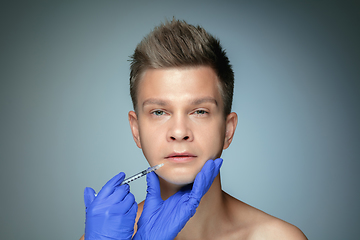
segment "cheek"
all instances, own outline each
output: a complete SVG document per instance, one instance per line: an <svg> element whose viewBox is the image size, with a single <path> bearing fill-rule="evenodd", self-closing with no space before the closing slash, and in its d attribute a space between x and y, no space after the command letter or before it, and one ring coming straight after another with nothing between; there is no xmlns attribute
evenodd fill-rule
<svg viewBox="0 0 360 240"><path fill-rule="evenodd" d="M216 126L209 127L202 129L201 128L201 132L198 132L198 141L203 147L206 152L210 153L212 158L213 157L218 157L217 155L222 151L224 143L225 135L225 127L222 126L224 125L214 125ZM209 129L213 129L213 131L209 131Z"/></svg>
<svg viewBox="0 0 360 240"><path fill-rule="evenodd" d="M154 127L150 127L143 124L143 128L139 130L140 140L141 143L143 154L150 164L155 157L158 152L158 149L161 149L161 138L164 138L163 133L158 129L154 129Z"/></svg>

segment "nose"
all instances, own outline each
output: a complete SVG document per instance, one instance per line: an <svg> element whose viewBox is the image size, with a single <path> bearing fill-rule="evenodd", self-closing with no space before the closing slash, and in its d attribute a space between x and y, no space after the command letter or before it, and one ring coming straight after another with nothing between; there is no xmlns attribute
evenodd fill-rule
<svg viewBox="0 0 360 240"><path fill-rule="evenodd" d="M167 135L167 140L170 141L192 141L193 139L193 133L190 126L190 122L188 121L186 117L180 116L176 116L178 117L173 117L172 121L169 122L170 126Z"/></svg>

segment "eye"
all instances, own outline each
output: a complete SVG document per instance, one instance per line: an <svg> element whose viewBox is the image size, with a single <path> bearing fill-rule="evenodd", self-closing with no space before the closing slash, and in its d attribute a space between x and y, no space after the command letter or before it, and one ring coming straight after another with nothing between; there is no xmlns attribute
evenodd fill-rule
<svg viewBox="0 0 360 240"><path fill-rule="evenodd" d="M154 110L156 111L152 111L151 114L158 116L164 115L166 113L164 111L160 110Z"/></svg>
<svg viewBox="0 0 360 240"><path fill-rule="evenodd" d="M199 109L201 110L197 110L193 113L200 115L203 115L209 113L207 111L203 110Z"/></svg>

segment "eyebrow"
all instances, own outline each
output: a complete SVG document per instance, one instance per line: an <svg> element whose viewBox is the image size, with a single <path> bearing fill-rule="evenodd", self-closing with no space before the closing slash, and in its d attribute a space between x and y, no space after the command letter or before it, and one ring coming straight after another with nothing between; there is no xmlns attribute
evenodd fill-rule
<svg viewBox="0 0 360 240"><path fill-rule="evenodd" d="M192 105L198 105L204 103L212 103L218 106L218 103L216 99L212 97L203 97L205 98L200 98L192 100L190 103ZM155 105L164 106L168 105L168 102L160 99L151 98L146 100L145 100L142 105L142 107L143 107L147 105Z"/></svg>
<svg viewBox="0 0 360 240"><path fill-rule="evenodd" d="M167 102L163 100L151 98L146 100L145 100L142 105L144 108L144 106L153 104L155 105L166 106L167 104Z"/></svg>
<svg viewBox="0 0 360 240"><path fill-rule="evenodd" d="M218 103L215 98L211 97L206 97L202 98L196 99L191 102L192 105L198 105L204 103L212 103L216 105L217 107L218 105Z"/></svg>

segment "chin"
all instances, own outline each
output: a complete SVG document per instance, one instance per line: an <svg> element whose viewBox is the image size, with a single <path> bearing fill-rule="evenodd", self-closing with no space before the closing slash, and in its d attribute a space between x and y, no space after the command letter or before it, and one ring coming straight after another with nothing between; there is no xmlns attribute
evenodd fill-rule
<svg viewBox="0 0 360 240"><path fill-rule="evenodd" d="M196 175L186 174L177 175L165 174L159 174L158 176L162 178L166 182L174 185L183 186L193 183L195 179Z"/></svg>

